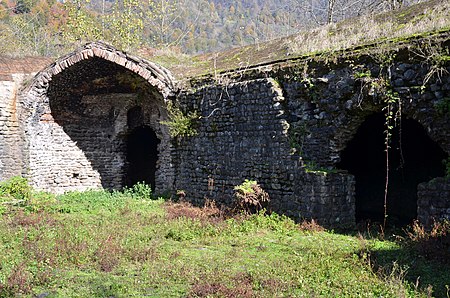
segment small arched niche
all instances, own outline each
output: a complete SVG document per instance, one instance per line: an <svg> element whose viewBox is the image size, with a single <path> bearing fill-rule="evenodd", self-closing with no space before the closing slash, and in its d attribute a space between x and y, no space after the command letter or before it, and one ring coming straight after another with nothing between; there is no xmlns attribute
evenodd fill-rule
<svg viewBox="0 0 450 298"><path fill-rule="evenodd" d="M387 169L389 169L388 181L387 204L388 223L396 225L408 224L417 217L417 187L419 183L428 181L436 177L444 176L445 172L442 161L447 158L447 154L441 149L439 145L430 138L421 124L414 120L402 118L399 124L393 129L390 143L389 156L389 161L387 165L385 137L385 114L377 113L367 117L341 154L341 160L338 167L347 171L355 176L356 184L356 221L368 220L382 222L384 215L384 200L387 175Z"/></svg>

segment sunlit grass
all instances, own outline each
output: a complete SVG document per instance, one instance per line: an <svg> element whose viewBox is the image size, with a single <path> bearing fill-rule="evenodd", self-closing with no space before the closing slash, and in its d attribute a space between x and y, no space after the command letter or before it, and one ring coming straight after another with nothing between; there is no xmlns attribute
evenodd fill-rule
<svg viewBox="0 0 450 298"><path fill-rule="evenodd" d="M11 206L3 213L0 224L0 297L20 296L31 297L44 294L48 297L121 297L136 296L167 297L402 297L426 297L425 284L416 289L405 278L405 267L394 263L395 259L388 259L389 251L398 252L401 248L398 243L328 232L313 224L306 230L288 218L274 214L269 215L261 214L226 218L213 204L201 209L187 204L166 203L162 200L141 199L129 193L98 191L90 191L85 193L71 193L58 197L50 206L47 199L42 207L36 199L31 209L26 206ZM375 257L387 259L378 263Z"/></svg>

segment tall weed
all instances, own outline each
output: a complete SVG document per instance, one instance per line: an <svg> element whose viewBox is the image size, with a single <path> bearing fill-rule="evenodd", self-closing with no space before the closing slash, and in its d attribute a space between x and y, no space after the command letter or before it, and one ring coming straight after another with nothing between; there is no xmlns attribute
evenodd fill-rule
<svg viewBox="0 0 450 298"><path fill-rule="evenodd" d="M153 196L151 186L143 182L138 182L129 188L127 187L124 188L123 193L135 199L141 199L148 200L153 199Z"/></svg>
<svg viewBox="0 0 450 298"><path fill-rule="evenodd" d="M450 221L445 220L441 222L434 222L430 230L428 230L416 220L405 230L409 241L409 245L422 256L428 259L433 259L445 263L450 264Z"/></svg>
<svg viewBox="0 0 450 298"><path fill-rule="evenodd" d="M234 187L235 193L235 210L238 212L243 212L247 214L252 214L257 213L263 209L267 210L270 200L269 196L256 181L246 179L243 183Z"/></svg>

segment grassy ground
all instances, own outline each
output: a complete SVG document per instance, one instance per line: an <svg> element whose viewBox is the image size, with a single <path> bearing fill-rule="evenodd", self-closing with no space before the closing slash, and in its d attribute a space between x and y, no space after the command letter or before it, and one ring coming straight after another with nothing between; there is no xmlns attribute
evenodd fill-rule
<svg viewBox="0 0 450 298"><path fill-rule="evenodd" d="M410 246L402 242L325 231L313 223L296 224L288 219L274 214L270 215L236 216L227 218L213 205L198 209L185 203L178 204L148 198L148 194L142 189L121 193L110 193L102 191L91 191L83 193L71 193L55 198L46 194L35 194L25 201L9 204L4 196L0 227L0 297L20 296L27 297L267 297L427 297L431 292L438 297L447 297L446 285L450 284L450 273L443 264L423 258Z"/></svg>

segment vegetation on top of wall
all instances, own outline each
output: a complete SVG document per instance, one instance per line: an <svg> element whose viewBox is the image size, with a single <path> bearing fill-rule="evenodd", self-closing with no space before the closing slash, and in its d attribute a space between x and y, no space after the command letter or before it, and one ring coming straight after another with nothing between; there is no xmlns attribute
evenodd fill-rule
<svg viewBox="0 0 450 298"><path fill-rule="evenodd" d="M450 55L449 48L437 45L433 45L430 40L425 40L420 47L417 48L416 53L421 58L429 65L429 69L423 81L421 88L424 89L430 80L435 77L440 80L443 75L447 75L449 74L445 66L450 62Z"/></svg>
<svg viewBox="0 0 450 298"><path fill-rule="evenodd" d="M227 71L242 70L253 66L302 59L320 58L326 60L343 54L343 51L351 51L360 53L384 43L390 47L396 47L398 43L406 43L422 36L435 36L441 34L448 34L450 27L449 13L450 5L448 1L431 0L399 9L376 14L370 14L314 28L297 27L293 32L291 27L288 33L299 32L293 35L270 34L270 36L286 36L272 40L259 38L258 26L248 21L249 14L254 15L255 11L247 11L248 7L231 5L228 10L219 11L218 7L208 4L208 10L200 9L197 3L190 8L198 10L200 18L205 20L197 24L192 20L182 28L164 28L165 25L183 26L183 18L192 12L186 10L175 1L164 1L161 7L152 2L143 2L128 0L123 3L101 2L107 8L99 9L99 1L82 0L50 3L12 0L0 4L0 28L4 34L0 38L0 54L18 55L21 50L26 54L54 56L70 51L75 47L86 42L100 39L111 43L118 48L128 49L133 53L168 67L177 78L184 79L202 75L215 75ZM204 43L226 43L224 39L230 39L229 43L237 45L253 44L219 52L188 56L179 44L199 49L197 52L204 53L206 49L200 49ZM220 22L225 22L227 32L231 21L236 31L227 38L210 37L218 34L223 37L211 22L212 14L218 23L217 14L221 15ZM263 15L258 15L258 22L269 22L271 27L276 26L277 21L283 23L278 8L275 14L263 9ZM137 40L135 34L151 34L151 38ZM255 1L248 1L250 6L255 5L261 8ZM362 11L366 12L371 9L364 7ZM286 15L291 15L293 11L288 11ZM205 24L210 24L205 28L200 28ZM245 38L242 34L250 35ZM203 31L208 32L206 37Z"/></svg>
<svg viewBox="0 0 450 298"><path fill-rule="evenodd" d="M177 66L172 65L171 70L178 78L187 78L202 75L241 70L250 67L284 61L288 62L292 60L317 58L327 60L335 55L342 55L343 51L356 53L360 55L374 48L385 47L385 50L397 48L421 37L448 36L450 28L450 20L448 16L450 9L450 3L434 0L413 5L404 9L378 14L368 15L331 24L283 38L258 44L241 47L217 53L205 54L198 56L190 63L183 63Z"/></svg>
<svg viewBox="0 0 450 298"><path fill-rule="evenodd" d="M310 173L314 174L321 175L325 176L329 174L337 173L337 169L335 168L331 168L321 167L317 165L314 161L304 161L304 169L306 173Z"/></svg>

